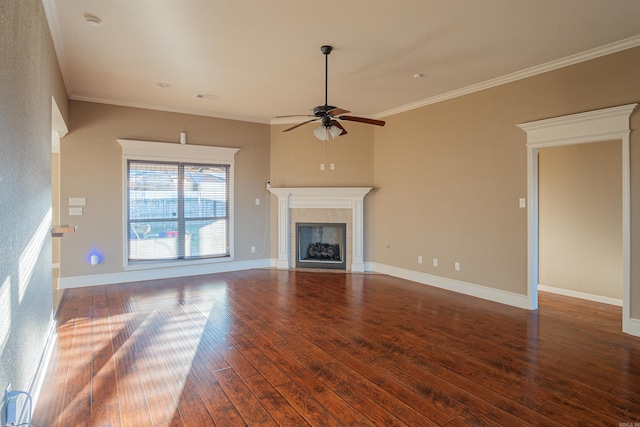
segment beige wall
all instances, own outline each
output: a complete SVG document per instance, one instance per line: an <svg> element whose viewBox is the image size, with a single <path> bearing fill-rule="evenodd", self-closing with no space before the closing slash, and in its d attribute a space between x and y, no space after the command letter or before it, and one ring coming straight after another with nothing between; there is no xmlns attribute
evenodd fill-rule
<svg viewBox="0 0 640 427"><path fill-rule="evenodd" d="M269 236L265 232L265 184L269 175L269 129L268 125L85 102L71 101L70 106L71 123L69 133L61 140L61 222L78 224L78 232L61 240L61 277L69 277L123 272L123 192L121 147L116 139L133 139L178 143L180 132L187 132L188 144L241 148L235 157L235 240L236 260L250 260L259 256L268 257L268 250L263 248L263 241L268 242ZM68 197L87 197L83 216L68 216ZM91 267L87 260L90 252L95 249L103 253L103 263L96 267ZM250 252L251 245L257 247L256 255ZM256 206L255 198L260 198L262 203Z"/></svg>
<svg viewBox="0 0 640 427"><path fill-rule="evenodd" d="M622 196L621 145L620 141L566 146L539 150L539 270L540 284L557 288L622 300Z"/></svg>
<svg viewBox="0 0 640 427"><path fill-rule="evenodd" d="M313 129L318 126L315 122L288 132L282 132L292 125L277 125L271 126L271 183L273 187L318 187L341 186L370 186L373 182L373 127L354 122L348 123L344 122L343 126L347 129L348 134L327 142L319 141L313 134ZM335 164L335 170L330 170L330 163ZM325 164L325 171L320 170L320 164Z"/></svg>
<svg viewBox="0 0 640 427"><path fill-rule="evenodd" d="M636 77L640 64L640 49L637 48L389 117L386 127L374 129L374 193L367 197L366 260L522 294L527 290L527 246L526 209L518 209L518 198L526 196L526 134L515 126L519 123L632 103L640 101L640 82ZM632 312L638 318L640 306L640 209L632 211L632 300ZM640 198L640 138L636 132L640 125L640 114L636 111L631 118L632 204ZM430 260L436 256L441 266L433 268ZM457 261L461 263L461 271L455 272L452 265ZM417 255L424 256L425 264L417 264Z"/></svg>
<svg viewBox="0 0 640 427"><path fill-rule="evenodd" d="M385 128L377 129L375 135L375 191L370 200L369 223L366 255L368 260L384 264L523 294L526 290L526 210L518 208L518 199L526 196L526 152L524 143L518 143L520 135L509 110L500 108L510 95L505 91L496 91L491 95L485 92L460 98L390 117ZM454 271L454 262L460 262L461 271ZM438 258L438 267L433 267L432 258ZM424 264L418 264L417 256L423 256Z"/></svg>

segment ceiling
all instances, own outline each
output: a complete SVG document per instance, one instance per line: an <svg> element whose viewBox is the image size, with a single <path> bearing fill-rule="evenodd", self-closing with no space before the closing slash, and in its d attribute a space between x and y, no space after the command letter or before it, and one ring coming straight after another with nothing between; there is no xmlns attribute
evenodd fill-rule
<svg viewBox="0 0 640 427"><path fill-rule="evenodd" d="M69 97L73 99L267 123L287 123L273 116L311 113L314 106L324 104L325 59L319 47L326 44L335 47L329 58L329 104L347 109L357 115L377 118L631 47L640 46L640 0L393 0L108 0L42 0ZM90 25L87 15L98 17L101 25Z"/></svg>

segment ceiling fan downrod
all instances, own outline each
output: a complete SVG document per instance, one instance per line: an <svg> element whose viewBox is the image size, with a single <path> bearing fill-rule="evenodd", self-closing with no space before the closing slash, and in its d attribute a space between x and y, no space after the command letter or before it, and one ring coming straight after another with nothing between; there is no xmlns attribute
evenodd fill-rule
<svg viewBox="0 0 640 427"><path fill-rule="evenodd" d="M324 136L316 134L319 139L326 140L327 133L330 129L334 138L338 136L347 134L346 130L339 122L339 120L352 121L380 126L384 126L385 122L381 120L369 119L369 118L346 115L350 111L334 106L328 105L328 56L332 51L334 47L327 45L321 46L321 51L325 56L325 104L317 106L313 108L313 115L300 115L306 117L314 117L310 119L284 130L283 132L288 132L309 123L320 120L321 125L316 131L325 129ZM295 116L276 116L279 117L297 117Z"/></svg>
<svg viewBox="0 0 640 427"><path fill-rule="evenodd" d="M328 56L331 52L333 48L331 47L333 46L325 45L320 48L322 52L325 56L325 106L329 105L328 104Z"/></svg>

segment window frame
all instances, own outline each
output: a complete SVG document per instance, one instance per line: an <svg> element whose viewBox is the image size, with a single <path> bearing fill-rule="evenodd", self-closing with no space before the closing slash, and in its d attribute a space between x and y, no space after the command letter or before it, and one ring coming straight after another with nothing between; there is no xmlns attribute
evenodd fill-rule
<svg viewBox="0 0 640 427"><path fill-rule="evenodd" d="M118 139L118 143L122 146L122 180L121 184L122 194L122 254L123 266L125 270L136 270L216 263L233 261L235 257L234 230L234 174L235 154L240 150L237 148L209 146L134 140ZM128 239L127 235L128 227L128 164L129 160L137 161L221 165L229 166L229 204L228 208L229 216L229 256L188 259L136 261L129 262L128 255Z"/></svg>

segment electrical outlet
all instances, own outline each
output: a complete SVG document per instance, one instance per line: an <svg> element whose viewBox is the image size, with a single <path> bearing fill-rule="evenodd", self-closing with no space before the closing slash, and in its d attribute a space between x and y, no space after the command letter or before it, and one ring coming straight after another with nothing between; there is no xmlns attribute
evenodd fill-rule
<svg viewBox="0 0 640 427"><path fill-rule="evenodd" d="M260 205L260 198L256 198L255 201L255 205Z"/></svg>
<svg viewBox="0 0 640 427"><path fill-rule="evenodd" d="M421 264L423 263L423 258L422 256L418 256L418 263Z"/></svg>
<svg viewBox="0 0 640 427"><path fill-rule="evenodd" d="M460 271L460 264L459 262L455 262L454 267L455 271Z"/></svg>
<svg viewBox="0 0 640 427"><path fill-rule="evenodd" d="M256 253L256 248L255 246L251 246L251 253L255 253L254 254Z"/></svg>
<svg viewBox="0 0 640 427"><path fill-rule="evenodd" d="M69 206L85 206L86 204L86 198L82 197L70 197L69 200Z"/></svg>
<svg viewBox="0 0 640 427"><path fill-rule="evenodd" d="M438 260L437 258L433 258L433 265L434 267L438 267Z"/></svg>

